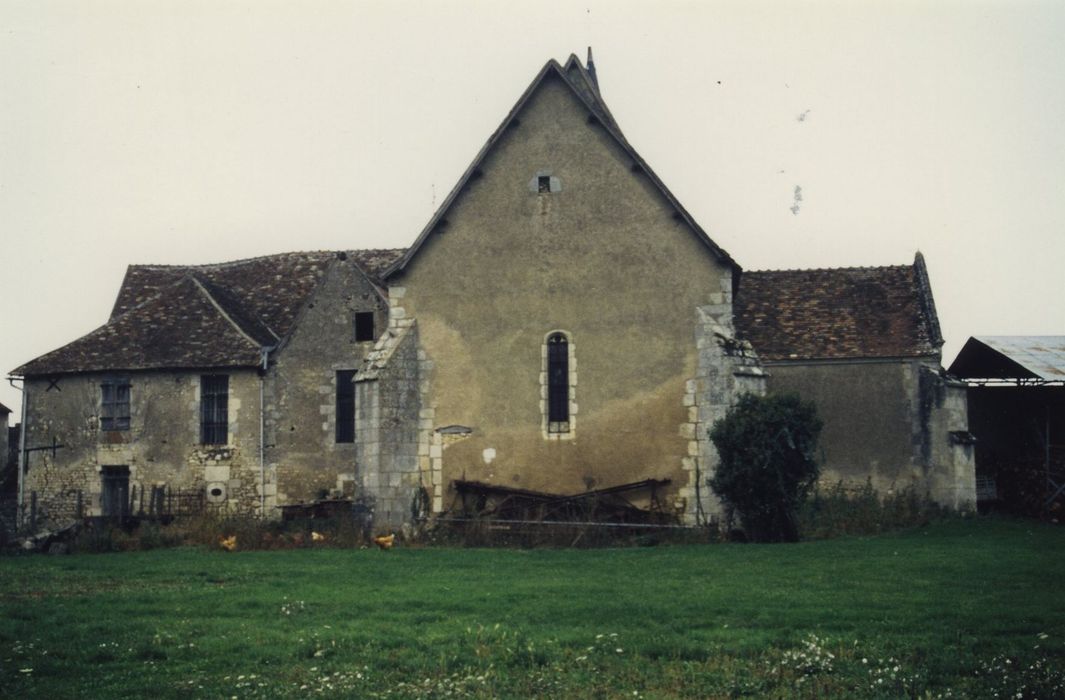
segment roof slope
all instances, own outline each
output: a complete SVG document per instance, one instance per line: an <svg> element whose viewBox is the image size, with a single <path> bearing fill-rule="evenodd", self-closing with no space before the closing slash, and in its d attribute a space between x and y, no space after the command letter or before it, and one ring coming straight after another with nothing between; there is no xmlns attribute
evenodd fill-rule
<svg viewBox="0 0 1065 700"><path fill-rule="evenodd" d="M919 252L913 265L880 267L744 272L734 304L735 322L739 335L750 341L764 361L853 359L927 356L937 354L943 342L923 260Z"/></svg>
<svg viewBox="0 0 1065 700"><path fill-rule="evenodd" d="M949 373L962 378L983 379L1032 379L1050 382L1065 382L1065 336L980 336L970 338L950 366Z"/></svg>
<svg viewBox="0 0 1065 700"><path fill-rule="evenodd" d="M547 62L482 148L410 248L382 273L385 278L402 271L417 254L427 238L446 221L446 215L472 179L480 176L483 162L541 84L549 78L556 78L571 89L576 97L633 160L633 169L645 174L675 210L675 216L686 223L699 240L706 245L717 259L737 271L741 269L731 256L708 236L622 134L599 91L597 79L583 66L575 55L571 54L564 67L552 58Z"/></svg>
<svg viewBox="0 0 1065 700"><path fill-rule="evenodd" d="M115 371L172 368L251 367L259 365L263 348L275 346L291 333L301 310L311 297L329 265L338 260L353 260L372 281L378 279L380 270L399 256L403 250L365 250L336 252L288 253L219 264L190 266L130 265L108 322L92 332L13 371L19 377L91 371Z"/></svg>
<svg viewBox="0 0 1065 700"><path fill-rule="evenodd" d="M192 273L216 290L220 288L238 305L260 321L277 337L287 336L303 303L331 262L341 256L354 260L372 281L378 281L383 270L403 253L404 249L376 249L338 252L326 251L286 253L223 263L192 266L132 265L128 268L111 315L113 319L153 296L188 273Z"/></svg>

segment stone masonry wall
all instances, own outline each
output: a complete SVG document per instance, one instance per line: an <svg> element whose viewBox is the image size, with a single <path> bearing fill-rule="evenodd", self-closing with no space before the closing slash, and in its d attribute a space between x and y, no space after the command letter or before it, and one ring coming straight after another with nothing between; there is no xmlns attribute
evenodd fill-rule
<svg viewBox="0 0 1065 700"><path fill-rule="evenodd" d="M337 370L357 370L374 346L374 341L355 341L354 316L359 312L374 313L375 336L381 338L388 325L387 302L347 256L330 264L313 298L304 309L294 333L272 358L266 382L266 474L265 495L267 516L278 516L277 505L311 502L325 495L355 496L357 442L337 442Z"/></svg>
<svg viewBox="0 0 1065 700"><path fill-rule="evenodd" d="M356 448L358 493L373 510L374 527L379 530L398 528L412 519L412 509L422 489L428 486L420 457L428 457L429 447L422 448L421 411L418 335L413 322L393 317L394 322L368 357L356 380Z"/></svg>
<svg viewBox="0 0 1065 700"><path fill-rule="evenodd" d="M680 490L678 508L687 524L706 524L722 517L722 506L707 484L707 479L713 475L719 459L708 433L714 422L723 417L739 395L746 393L765 394L766 374L750 344L735 337L732 319L731 278L726 273L721 280L721 292L712 300L717 303L697 308L698 320L694 333L698 356L697 375L687 382L684 400L689 412L689 421L680 428L689 439L688 456L683 460L682 468L687 477L686 484Z"/></svg>
<svg viewBox="0 0 1065 700"><path fill-rule="evenodd" d="M94 374L63 376L54 385L47 379L30 379L26 382L27 418L27 448L60 444L54 455L48 450L30 452L26 475L23 520L28 520L30 499L36 494L38 524L56 527L78 517L79 493L83 516L101 515L102 471L105 466L128 466L130 489L142 494L156 485L203 494L213 487L221 493L207 500L211 507L233 512L252 512L258 510L259 378L254 370L229 369L228 438L227 445L200 445L200 372L141 372L110 375ZM131 388L129 431L102 431L100 382L109 375L129 378Z"/></svg>

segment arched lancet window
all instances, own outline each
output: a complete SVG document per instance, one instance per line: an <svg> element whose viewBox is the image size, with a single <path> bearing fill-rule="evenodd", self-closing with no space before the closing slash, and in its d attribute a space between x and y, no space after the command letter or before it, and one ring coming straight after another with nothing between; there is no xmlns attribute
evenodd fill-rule
<svg viewBox="0 0 1065 700"><path fill-rule="evenodd" d="M565 335L561 333L554 333L547 339L548 425L548 433L562 433L569 432L569 387L570 383L569 370L569 344Z"/></svg>

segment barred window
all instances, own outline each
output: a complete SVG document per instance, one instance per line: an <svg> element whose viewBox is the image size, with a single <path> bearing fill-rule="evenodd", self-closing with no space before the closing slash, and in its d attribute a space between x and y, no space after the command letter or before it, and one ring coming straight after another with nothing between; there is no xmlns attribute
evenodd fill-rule
<svg viewBox="0 0 1065 700"><path fill-rule="evenodd" d="M201 380L201 443L207 445L223 445L228 443L228 375L202 375Z"/></svg>
<svg viewBox="0 0 1065 700"><path fill-rule="evenodd" d="M355 439L355 388L354 377L357 370L337 370L336 375L336 443L353 443Z"/></svg>
<svg viewBox="0 0 1065 700"><path fill-rule="evenodd" d="M106 431L128 431L130 427L130 383L128 379L116 378L109 378L101 381L101 430Z"/></svg>

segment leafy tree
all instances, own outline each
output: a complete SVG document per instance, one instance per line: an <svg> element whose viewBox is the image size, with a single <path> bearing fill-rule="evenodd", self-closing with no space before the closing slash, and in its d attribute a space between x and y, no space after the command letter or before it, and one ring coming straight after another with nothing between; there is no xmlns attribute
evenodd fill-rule
<svg viewBox="0 0 1065 700"><path fill-rule="evenodd" d="M813 402L805 402L793 394L763 396L744 394L722 419L715 423L708 433L720 456L720 465L708 482L726 506L738 514L748 538L758 542L798 541L797 515L798 508L817 480L819 468L814 456L822 425Z"/></svg>

